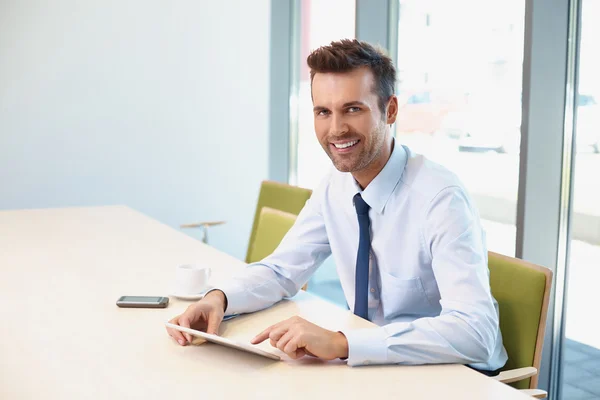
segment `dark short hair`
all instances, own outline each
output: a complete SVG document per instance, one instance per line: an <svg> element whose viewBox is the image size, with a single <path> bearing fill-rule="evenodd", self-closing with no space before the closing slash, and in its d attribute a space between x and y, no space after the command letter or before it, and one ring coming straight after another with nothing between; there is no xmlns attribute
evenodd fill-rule
<svg viewBox="0 0 600 400"><path fill-rule="evenodd" d="M383 49L374 46L366 42L357 40L343 39L343 40L331 42L330 45L320 47L312 52L307 59L307 63L310 69L311 86L315 73L331 73L348 72L361 67L369 67L373 74L375 83L373 88L379 99L379 106L382 113L385 113L385 108L388 100L394 93L394 89L396 81L396 71L391 59Z"/></svg>

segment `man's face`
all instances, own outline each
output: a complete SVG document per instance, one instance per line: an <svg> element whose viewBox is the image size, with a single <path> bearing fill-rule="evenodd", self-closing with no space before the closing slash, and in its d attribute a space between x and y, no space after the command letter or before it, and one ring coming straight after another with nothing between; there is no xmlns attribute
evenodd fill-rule
<svg viewBox="0 0 600 400"><path fill-rule="evenodd" d="M312 84L312 92L315 130L318 140L338 170L344 172L357 172L366 168L381 154L387 135L386 121L383 117L378 104L378 97L374 91L374 78L370 69L365 67L348 72L340 73L315 73Z"/></svg>

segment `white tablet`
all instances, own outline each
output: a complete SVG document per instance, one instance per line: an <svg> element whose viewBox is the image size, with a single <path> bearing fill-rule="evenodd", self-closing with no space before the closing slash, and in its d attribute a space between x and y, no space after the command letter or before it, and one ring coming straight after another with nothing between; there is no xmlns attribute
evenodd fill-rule
<svg viewBox="0 0 600 400"><path fill-rule="evenodd" d="M202 338L210 342L222 345L255 354L271 359L280 361L280 357L277 355L263 350L253 346L254 345L234 341L230 339L188 328L183 327L168 322L164 324L170 328L183 332L185 332L193 336Z"/></svg>

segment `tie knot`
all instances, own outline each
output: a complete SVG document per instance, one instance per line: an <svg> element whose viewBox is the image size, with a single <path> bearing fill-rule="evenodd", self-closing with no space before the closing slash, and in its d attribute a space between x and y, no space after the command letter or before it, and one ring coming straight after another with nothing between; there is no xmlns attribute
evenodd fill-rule
<svg viewBox="0 0 600 400"><path fill-rule="evenodd" d="M370 207L362 198L361 194L357 193L354 197L354 204L356 211L358 215L364 215L368 214Z"/></svg>

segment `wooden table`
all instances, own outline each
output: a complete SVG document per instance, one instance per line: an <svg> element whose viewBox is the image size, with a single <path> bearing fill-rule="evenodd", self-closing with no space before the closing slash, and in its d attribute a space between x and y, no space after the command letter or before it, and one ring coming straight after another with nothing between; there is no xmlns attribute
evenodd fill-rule
<svg viewBox="0 0 600 400"><path fill-rule="evenodd" d="M296 361L275 361L212 344L181 347L168 337L163 323L183 311L190 303L172 298L167 309L120 309L114 303L120 295L168 295L177 264L200 263L213 267L213 284L244 267L242 262L126 207L105 207L10 211L0 213L0 399L229 399L233 398L288 399L367 399L390 398L421 399L529 399L517 391L460 365L347 367L342 361L325 362L309 357ZM291 300L281 302L270 309L224 322L220 335L246 341L269 325L296 314L330 329L368 326L372 324L311 294L302 292ZM271 349L266 341L261 346Z"/></svg>

